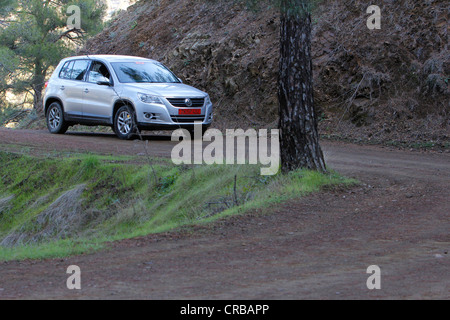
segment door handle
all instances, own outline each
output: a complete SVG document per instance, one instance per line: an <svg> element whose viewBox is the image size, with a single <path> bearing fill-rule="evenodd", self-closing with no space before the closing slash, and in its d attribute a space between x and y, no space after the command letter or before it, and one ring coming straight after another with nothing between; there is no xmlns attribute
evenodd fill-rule
<svg viewBox="0 0 450 320"><path fill-rule="evenodd" d="M61 86L60 88L61 90L65 90L65 86Z"/></svg>
<svg viewBox="0 0 450 320"><path fill-rule="evenodd" d="M89 89L86 88L84 91L85 93L89 93Z"/></svg>

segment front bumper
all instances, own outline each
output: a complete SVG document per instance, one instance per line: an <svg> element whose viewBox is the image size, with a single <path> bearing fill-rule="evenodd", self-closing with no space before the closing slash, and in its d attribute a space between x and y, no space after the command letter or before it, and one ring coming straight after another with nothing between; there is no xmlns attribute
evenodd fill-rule
<svg viewBox="0 0 450 320"><path fill-rule="evenodd" d="M136 105L136 114L138 126L143 129L156 130L171 130L181 128L191 129L196 124L200 124L205 128L209 127L212 123L213 119L213 107L212 103L206 103L206 99L203 107L193 107L189 108L185 107L174 107L166 98L162 98L164 104L149 104L139 101ZM201 109L201 114L197 115L179 115L179 109Z"/></svg>

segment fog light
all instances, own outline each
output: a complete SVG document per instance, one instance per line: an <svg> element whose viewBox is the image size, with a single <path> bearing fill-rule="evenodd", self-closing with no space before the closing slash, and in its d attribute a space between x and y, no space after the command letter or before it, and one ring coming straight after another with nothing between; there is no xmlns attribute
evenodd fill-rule
<svg viewBox="0 0 450 320"><path fill-rule="evenodd" d="M152 113L144 113L144 115L145 119L150 120L156 118L156 115Z"/></svg>

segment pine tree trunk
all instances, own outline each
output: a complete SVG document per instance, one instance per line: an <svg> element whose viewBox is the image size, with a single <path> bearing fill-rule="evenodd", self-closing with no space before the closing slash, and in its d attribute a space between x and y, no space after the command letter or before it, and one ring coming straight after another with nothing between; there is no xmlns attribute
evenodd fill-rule
<svg viewBox="0 0 450 320"><path fill-rule="evenodd" d="M282 10L281 21L280 59L279 86L279 117L281 164L283 172L287 172L301 168L305 168L325 172L326 168L322 150L320 146L314 102L311 48L311 15L307 11L299 14L292 14Z"/></svg>
<svg viewBox="0 0 450 320"><path fill-rule="evenodd" d="M33 107L37 114L43 114L43 103L42 98L43 100L42 92L43 94L43 90L42 86L37 86L35 87L34 88L34 98Z"/></svg>
<svg viewBox="0 0 450 320"><path fill-rule="evenodd" d="M37 59L36 59L34 71L34 76L32 81L32 85L31 85L34 92L34 96L33 107L37 114L42 114L44 109L43 106L43 96L42 96L44 88L44 84L46 75L46 70L43 70L41 60Z"/></svg>

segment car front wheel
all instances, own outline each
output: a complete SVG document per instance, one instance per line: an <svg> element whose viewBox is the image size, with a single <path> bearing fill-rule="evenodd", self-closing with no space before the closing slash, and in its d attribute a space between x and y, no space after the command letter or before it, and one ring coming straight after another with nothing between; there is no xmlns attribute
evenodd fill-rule
<svg viewBox="0 0 450 320"><path fill-rule="evenodd" d="M120 139L127 140L131 139L135 134L137 128L135 118L135 114L132 108L127 106L123 106L116 112L114 124L114 130L116 134Z"/></svg>

